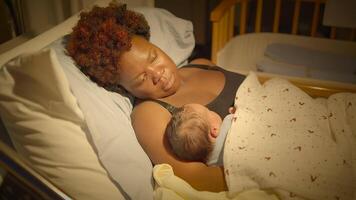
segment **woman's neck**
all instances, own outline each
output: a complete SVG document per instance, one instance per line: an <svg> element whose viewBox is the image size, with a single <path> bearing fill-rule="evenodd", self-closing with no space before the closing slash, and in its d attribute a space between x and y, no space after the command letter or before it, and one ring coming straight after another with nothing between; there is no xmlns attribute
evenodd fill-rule
<svg viewBox="0 0 356 200"><path fill-rule="evenodd" d="M179 69L178 70L178 74L180 82L180 85L178 89L175 93L171 95L160 99L160 100L168 102L174 102L178 99L182 98L186 92L191 86L190 84L192 79L194 76L200 69L194 68L181 68Z"/></svg>

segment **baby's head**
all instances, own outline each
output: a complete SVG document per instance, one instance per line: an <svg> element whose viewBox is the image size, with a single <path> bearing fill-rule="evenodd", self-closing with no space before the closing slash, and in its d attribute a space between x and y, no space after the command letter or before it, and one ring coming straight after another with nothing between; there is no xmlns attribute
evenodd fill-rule
<svg viewBox="0 0 356 200"><path fill-rule="evenodd" d="M219 134L219 130L222 120L220 116L216 113L211 111L207 108L199 104L187 104L182 107L177 109L173 114L171 119L167 126L166 130L166 134L169 142L172 148L174 153L180 158L185 160L194 161L206 162L213 148L216 138Z"/></svg>

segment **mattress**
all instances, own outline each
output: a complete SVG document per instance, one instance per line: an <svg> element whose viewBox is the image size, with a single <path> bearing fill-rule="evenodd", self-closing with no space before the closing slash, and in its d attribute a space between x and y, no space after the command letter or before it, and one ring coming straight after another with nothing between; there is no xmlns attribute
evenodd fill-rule
<svg viewBox="0 0 356 200"><path fill-rule="evenodd" d="M225 47L218 52L217 59L217 64L231 71L247 71L251 70L256 71L256 64L264 58L264 53L268 45L274 43L279 43L290 44L312 49L326 51L333 53L347 55L356 57L356 43L347 41L343 41L320 38L316 38L278 33L251 33L249 34L239 35L230 40L225 46Z"/></svg>

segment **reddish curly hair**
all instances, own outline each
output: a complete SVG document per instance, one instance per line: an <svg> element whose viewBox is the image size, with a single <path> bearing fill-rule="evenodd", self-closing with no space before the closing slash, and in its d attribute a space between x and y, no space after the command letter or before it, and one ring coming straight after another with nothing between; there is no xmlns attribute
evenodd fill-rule
<svg viewBox="0 0 356 200"><path fill-rule="evenodd" d="M95 6L90 12L81 12L78 24L73 28L73 32L69 36L66 46L67 52L79 66L80 70L88 76L99 85L109 90L119 92L122 88L118 85L119 77L119 58L122 52L127 51L131 48L131 40L133 35L137 35L142 36L148 40L150 36L150 28L146 20L142 14L126 9L126 4L110 3L109 6L104 8Z"/></svg>

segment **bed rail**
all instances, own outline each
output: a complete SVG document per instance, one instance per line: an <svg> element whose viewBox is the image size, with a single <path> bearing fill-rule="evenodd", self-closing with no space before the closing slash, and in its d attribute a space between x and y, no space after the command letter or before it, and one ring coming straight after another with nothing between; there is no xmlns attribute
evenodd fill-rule
<svg viewBox="0 0 356 200"><path fill-rule="evenodd" d="M212 42L211 59L215 64L217 60L217 53L234 35L235 14L236 6L240 4L239 15L239 34L245 34L247 30L247 26L248 3L252 1L252 0L222 0L218 6L210 13L210 20L212 23ZM293 13L291 34L298 34L299 21L302 3L314 3L314 8L311 23L310 36L316 37L321 13L321 5L325 4L326 0L294 0L294 9ZM257 1L256 15L254 25L254 32L261 32L264 0L254 0ZM275 0L273 25L272 32L277 33L279 32L282 0ZM337 27L331 27L330 38L335 39L336 37ZM355 29L350 29L350 40L355 40L356 33Z"/></svg>

